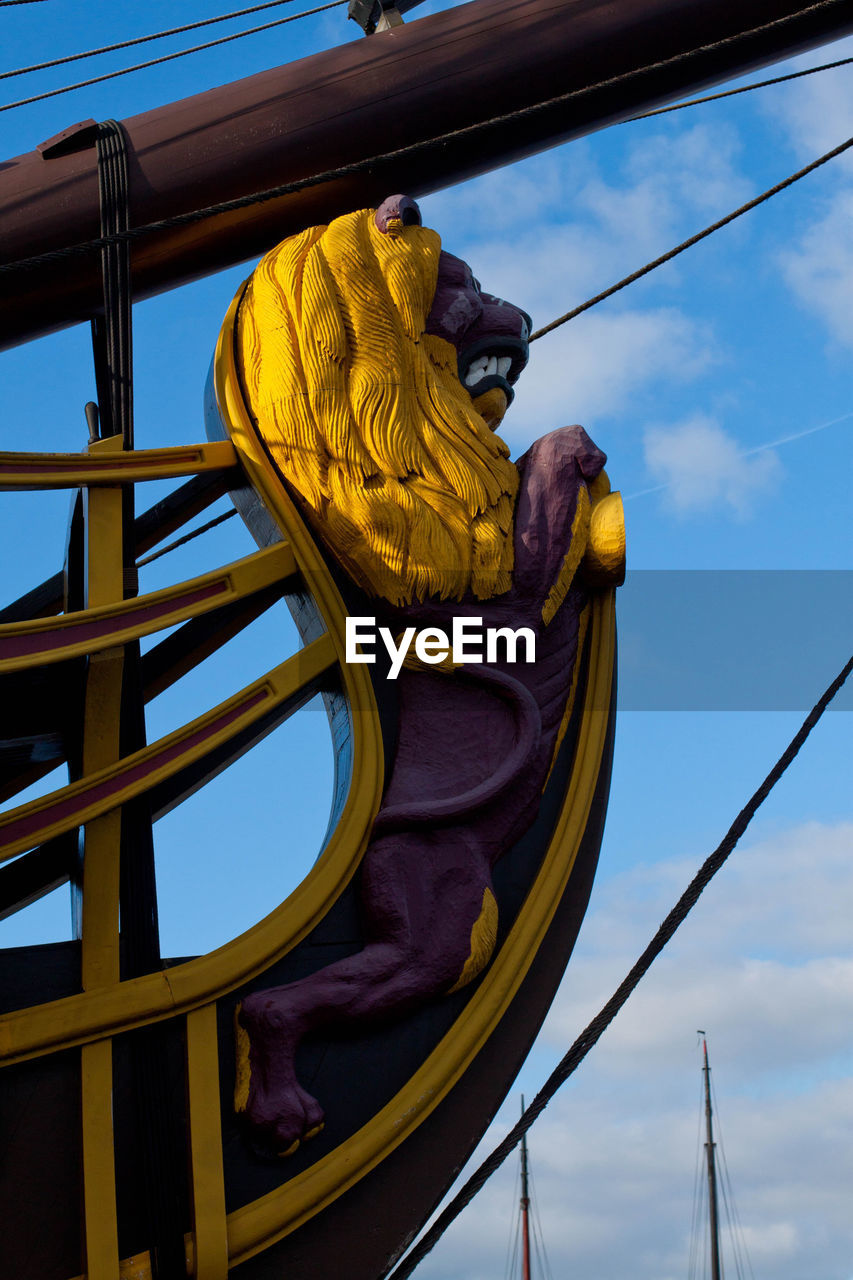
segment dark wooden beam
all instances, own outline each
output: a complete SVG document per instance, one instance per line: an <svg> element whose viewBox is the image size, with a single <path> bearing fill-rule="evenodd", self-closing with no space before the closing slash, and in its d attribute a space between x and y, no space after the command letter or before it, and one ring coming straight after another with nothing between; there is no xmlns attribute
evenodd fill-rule
<svg viewBox="0 0 853 1280"><path fill-rule="evenodd" d="M141 556L223 496L235 482L235 475L225 472L208 472L193 478L137 517L134 524L137 556ZM22 621L57 614L63 609L66 576L60 571L0 610L0 624Z"/></svg>
<svg viewBox="0 0 853 1280"><path fill-rule="evenodd" d="M142 556L193 518L200 514L237 484L241 478L239 473L218 471L201 474L183 484L136 518L134 524L136 557Z"/></svg>
<svg viewBox="0 0 853 1280"><path fill-rule="evenodd" d="M646 108L853 31L853 6L842 0L820 7L797 0L475 0L462 6L127 119L131 225L142 225L414 144L464 126L484 124L484 131L408 157L374 163L369 170L240 211L215 216L137 240L133 246L133 288L140 299L257 255L289 233L404 190L419 196L626 118ZM31 152L0 165L0 254L9 263L98 237L99 225L96 162L89 128L54 148ZM0 308L0 346L8 346L88 318L99 305L99 260L91 253L4 275ZM488 120L624 73L632 78L509 123L487 125ZM750 36L750 30L781 18L792 20ZM680 60L651 72L642 69L669 57ZM719 40L729 42L699 54L695 50Z"/></svg>
<svg viewBox="0 0 853 1280"><path fill-rule="evenodd" d="M60 836L29 852L0 868L0 921L24 908L69 881L74 867L77 853L77 829Z"/></svg>
<svg viewBox="0 0 853 1280"><path fill-rule="evenodd" d="M61 611L63 606L65 583L64 572L60 570L24 595L0 609L0 624L10 623L54 615Z"/></svg>

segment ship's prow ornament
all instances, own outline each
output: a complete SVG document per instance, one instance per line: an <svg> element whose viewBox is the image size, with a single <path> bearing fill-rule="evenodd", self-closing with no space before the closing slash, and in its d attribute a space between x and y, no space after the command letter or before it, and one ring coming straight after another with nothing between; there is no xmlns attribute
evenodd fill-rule
<svg viewBox="0 0 853 1280"><path fill-rule="evenodd" d="M6 951L0 973L0 1194L10 1229L0 1235L0 1275L49 1280L172 1280L183 1254L195 1280L378 1279L390 1269L471 1153L512 1083L555 994L584 914L597 860L610 778L615 690L614 590L625 570L621 504L603 472L604 456L577 425L544 435L516 463L497 432L526 363L531 320L521 309L484 291L466 263L444 250L412 199L399 195L287 238L264 257L234 300L219 333L205 400L209 443L124 450L121 434L93 440L85 453L1 455L0 487L76 489L65 573L6 608L0 621L0 682L6 716L0 742L0 795L18 798L0 812L0 913L13 912L71 877L79 887L81 930L72 941ZM300 885L253 927L204 956L131 962L132 832L182 803L318 693L326 703L336 755L332 811L321 855ZM128 716L174 683L285 595L303 644L257 680L239 672L207 711L156 741L121 737ZM134 595L121 571L227 491L262 549L237 562L159 590ZM125 486L166 479L186 481L133 522L126 518ZM67 761L70 781L30 798L26 788ZM282 841L263 856L286 859L287 814L275 810ZM255 805L280 799L246 796L247 834ZM138 642L166 630L138 661Z"/></svg>
<svg viewBox="0 0 853 1280"><path fill-rule="evenodd" d="M530 319L521 309L484 291L466 263L444 251L411 198L393 195L376 210L361 210L291 237L267 254L234 301L221 335L209 395L209 422L219 423L252 467L266 467L305 520L365 645L363 652L382 713L386 781L357 871L316 931L281 963L240 990L235 1007L235 1110L241 1120L242 1159L289 1185L294 1201L321 1176L326 1193L293 1214L275 1255L294 1277L326 1274L344 1237L351 1280L381 1276L432 1208L492 1118L536 1033L570 954L592 884L609 784L615 671L614 588L625 575L620 495L611 493L602 454L577 425L545 435L515 464L496 432L526 363ZM270 514L284 527L269 489L262 503L236 499L260 543L270 540ZM356 723L366 708L348 708Z"/></svg>

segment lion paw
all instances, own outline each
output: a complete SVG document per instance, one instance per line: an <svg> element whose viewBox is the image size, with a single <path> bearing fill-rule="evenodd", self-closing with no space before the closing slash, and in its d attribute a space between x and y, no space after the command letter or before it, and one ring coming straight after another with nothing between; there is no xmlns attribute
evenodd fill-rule
<svg viewBox="0 0 853 1280"><path fill-rule="evenodd" d="M294 1154L302 1144L317 1136L324 1128L324 1114L317 1101L294 1081L289 1089L280 1089L273 1097L250 1093L249 1103L245 1114L252 1131L254 1141L264 1152L283 1158Z"/></svg>
<svg viewBox="0 0 853 1280"><path fill-rule="evenodd" d="M295 1046L293 1036L288 1034L286 1021L267 998L268 993L262 992L248 998L236 1011L235 1020L237 1063L234 1109L243 1114L250 1129L254 1143L261 1154L284 1157L294 1154L302 1143L315 1138L324 1128L324 1113L316 1099L300 1086L295 1076L293 1061Z"/></svg>

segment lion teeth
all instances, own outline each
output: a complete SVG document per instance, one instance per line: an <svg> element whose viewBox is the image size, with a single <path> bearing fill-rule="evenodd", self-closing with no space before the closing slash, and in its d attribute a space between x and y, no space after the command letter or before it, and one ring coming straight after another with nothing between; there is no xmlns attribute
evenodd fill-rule
<svg viewBox="0 0 853 1280"><path fill-rule="evenodd" d="M512 358L508 356L495 356L483 355L472 361L467 370L463 381L467 387L473 388L483 379L490 376L499 376L506 379L512 364Z"/></svg>

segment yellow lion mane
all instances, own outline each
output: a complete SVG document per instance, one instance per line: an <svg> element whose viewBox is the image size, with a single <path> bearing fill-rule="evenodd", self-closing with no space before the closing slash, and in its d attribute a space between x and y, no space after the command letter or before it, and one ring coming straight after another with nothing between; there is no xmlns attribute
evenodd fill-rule
<svg viewBox="0 0 853 1280"><path fill-rule="evenodd" d="M386 234L376 228L373 210L362 210L284 240L259 263L248 283L239 309L236 340L237 361L248 406L274 461L299 498L319 535L362 588L397 605L430 598L459 599L467 590L480 600L509 590L513 564L512 523L519 476L504 442L489 429L458 377L456 352L450 343L424 332L436 287L441 241L433 230L392 221Z"/></svg>

